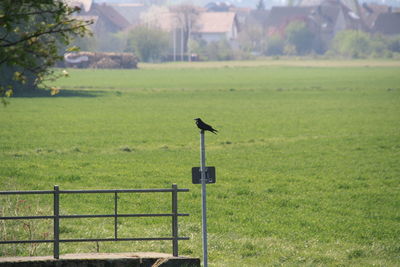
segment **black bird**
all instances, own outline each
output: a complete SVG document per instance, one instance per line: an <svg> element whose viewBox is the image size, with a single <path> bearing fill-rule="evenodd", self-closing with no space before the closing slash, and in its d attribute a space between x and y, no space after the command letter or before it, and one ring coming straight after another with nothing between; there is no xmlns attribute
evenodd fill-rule
<svg viewBox="0 0 400 267"><path fill-rule="evenodd" d="M209 131L215 134L217 133L215 132L219 132L217 131L219 130L213 129L213 127L209 125L204 122L199 118L194 119L196 122L197 127L202 130L205 131Z"/></svg>

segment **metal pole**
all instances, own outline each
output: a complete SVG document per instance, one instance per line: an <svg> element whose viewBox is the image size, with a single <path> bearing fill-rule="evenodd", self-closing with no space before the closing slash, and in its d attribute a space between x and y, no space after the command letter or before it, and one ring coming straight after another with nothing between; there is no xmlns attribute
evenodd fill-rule
<svg viewBox="0 0 400 267"><path fill-rule="evenodd" d="M173 35L173 61L176 62L176 26L174 26Z"/></svg>
<svg viewBox="0 0 400 267"><path fill-rule="evenodd" d="M118 230L117 226L118 222L118 195L116 191L114 194L114 237L116 241L118 238Z"/></svg>
<svg viewBox="0 0 400 267"><path fill-rule="evenodd" d="M172 242L173 248L173 255L174 257L178 257L178 210L178 199L177 188L178 188L176 184L173 184L172 187L173 191L172 192L172 215L173 213L172 220L172 232L173 238Z"/></svg>
<svg viewBox="0 0 400 267"><path fill-rule="evenodd" d="M201 173L202 195L202 219L203 251L203 265L204 267L208 267L208 255L207 234L207 228L206 207L206 168L205 147L205 137L204 130L200 130L200 144L201 156L200 169Z"/></svg>
<svg viewBox="0 0 400 267"><path fill-rule="evenodd" d="M183 25L181 28L181 60L183 63L184 59L184 42L183 37L184 39L183 29Z"/></svg>
<svg viewBox="0 0 400 267"><path fill-rule="evenodd" d="M191 62L191 58L190 45L191 29L191 22L190 13L189 15L189 19L188 24L189 22L188 37L188 45L187 43L188 49L187 53L188 57L188 62Z"/></svg>
<svg viewBox="0 0 400 267"><path fill-rule="evenodd" d="M59 259L59 187L60 186L56 185L54 187L54 196L53 205L54 211L53 209L54 216L54 220L53 224L54 230L54 235L53 252L53 256L55 259Z"/></svg>

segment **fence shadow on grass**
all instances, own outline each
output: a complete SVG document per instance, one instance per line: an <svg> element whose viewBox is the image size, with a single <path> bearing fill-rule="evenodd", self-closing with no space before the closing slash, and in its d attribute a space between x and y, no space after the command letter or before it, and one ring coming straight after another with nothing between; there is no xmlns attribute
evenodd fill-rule
<svg viewBox="0 0 400 267"><path fill-rule="evenodd" d="M20 98L18 97L25 98L44 98L49 97L47 98L69 97L97 97L102 96L106 93L105 92L100 90L80 90L62 89L56 94L55 95L51 95L51 91L49 90L37 89L36 90L24 91L14 91L13 96L13 97Z"/></svg>

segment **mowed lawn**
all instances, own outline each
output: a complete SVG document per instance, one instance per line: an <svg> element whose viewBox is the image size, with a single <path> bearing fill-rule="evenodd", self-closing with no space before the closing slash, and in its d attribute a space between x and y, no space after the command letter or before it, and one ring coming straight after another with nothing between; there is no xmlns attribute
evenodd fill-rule
<svg viewBox="0 0 400 267"><path fill-rule="evenodd" d="M69 70L70 77L52 83L62 89L58 96L24 97L11 98L10 105L0 108L0 190L51 190L56 183L62 189L169 188L173 182L191 192L179 194L179 211L192 214L179 219L180 235L191 237L189 241L180 242L180 254L201 257L201 187L191 183L191 167L199 165L199 133L192 119L200 117L220 131L218 135L206 133L207 165L216 167L217 183L208 186L209 259L212 266L400 266L400 66L399 62L359 61L355 63L335 61L281 63L264 61L252 64L238 62L144 65L138 70ZM61 244L61 253L145 251L171 252L171 242L132 242L110 243ZM112 219L66 219L61 221L61 238L113 237L114 232ZM170 236L170 218L123 218L118 221L120 237L141 237ZM79 214L114 213L112 194L103 196L83 195L61 197L61 214ZM170 194L150 195L135 195L121 194L119 202L120 213L169 212L171 207ZM52 212L52 196L1 197L1 213L5 215L43 214ZM1 239L52 238L52 222L48 220L25 222L0 222ZM52 255L52 245L0 245L0 255Z"/></svg>

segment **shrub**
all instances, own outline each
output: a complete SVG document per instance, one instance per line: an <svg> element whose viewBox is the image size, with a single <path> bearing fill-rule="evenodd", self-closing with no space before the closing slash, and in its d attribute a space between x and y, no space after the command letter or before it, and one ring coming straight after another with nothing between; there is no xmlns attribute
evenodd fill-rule
<svg viewBox="0 0 400 267"><path fill-rule="evenodd" d="M393 52L400 53L400 35L396 35L398 36L393 36L388 38L387 47L389 51Z"/></svg>
<svg viewBox="0 0 400 267"><path fill-rule="evenodd" d="M297 54L297 51L295 46L291 44L286 44L284 47L284 51L283 51L285 55L293 56Z"/></svg>
<svg viewBox="0 0 400 267"><path fill-rule="evenodd" d="M251 23L248 25L244 25L241 29L239 33L238 40L241 50L249 52L256 54L260 54L264 52L266 43L266 37L262 28L261 25Z"/></svg>
<svg viewBox="0 0 400 267"><path fill-rule="evenodd" d="M284 51L284 41L281 37L277 36L273 36L269 38L267 42L267 45L265 53L267 55L275 56L276 55L282 55Z"/></svg>
<svg viewBox="0 0 400 267"><path fill-rule="evenodd" d="M352 30L346 30L338 33L332 42L330 50L326 53L327 55L340 56L351 58L363 58L372 57L389 58L393 58L396 53L400 52L400 36L387 36L378 34L376 35L372 35L365 32L358 31Z"/></svg>
<svg viewBox="0 0 400 267"><path fill-rule="evenodd" d="M203 41L193 42L191 43L191 47L193 52L199 54L201 59L208 60L220 61L227 60L233 60L237 58L235 52L228 41L226 40L219 40L221 41L207 43Z"/></svg>
<svg viewBox="0 0 400 267"><path fill-rule="evenodd" d="M296 21L292 22L286 27L285 32L285 38L287 42L287 44L292 46L295 47L297 54L303 55L309 53L313 50L314 34L309 30L304 22L303 22Z"/></svg>
<svg viewBox="0 0 400 267"><path fill-rule="evenodd" d="M335 52L333 53L339 55L346 57L355 58L363 58L368 56L371 52L372 43L370 37L367 33L359 31L351 30L345 30L347 31L342 31L337 34L333 40L331 50Z"/></svg>
<svg viewBox="0 0 400 267"><path fill-rule="evenodd" d="M139 26L135 28L128 34L126 51L135 53L139 57L141 61L150 62L156 61L160 61L166 56L168 52L169 44L168 34L160 29L146 26Z"/></svg>

